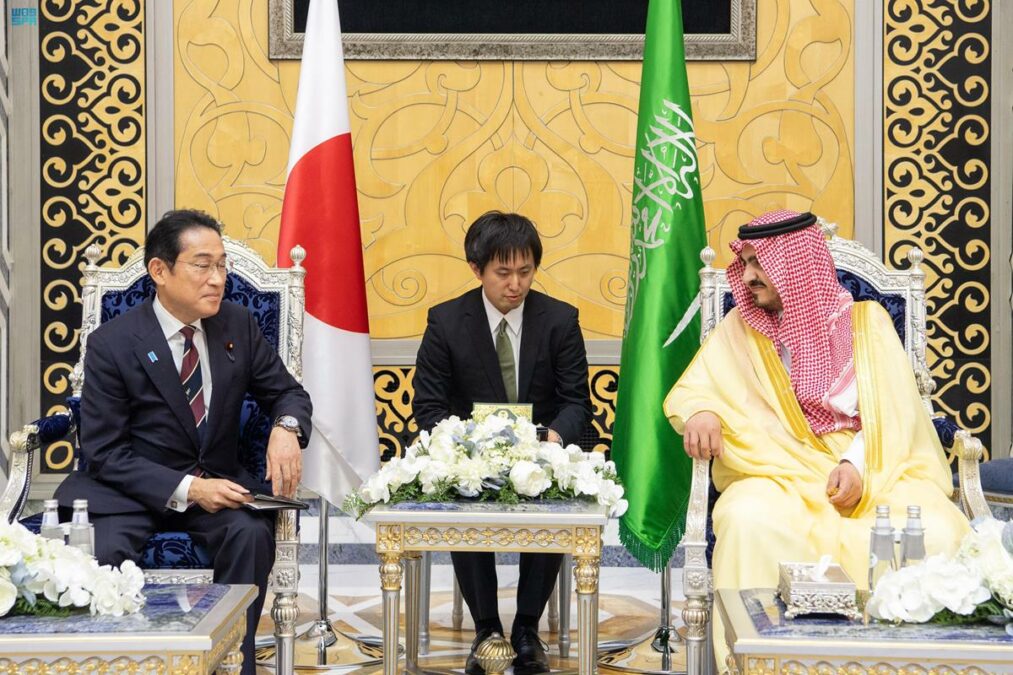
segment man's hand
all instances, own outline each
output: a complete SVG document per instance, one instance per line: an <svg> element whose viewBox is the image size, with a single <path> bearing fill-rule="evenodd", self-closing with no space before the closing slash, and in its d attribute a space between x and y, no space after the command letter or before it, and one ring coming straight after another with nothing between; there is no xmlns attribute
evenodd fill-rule
<svg viewBox="0 0 1013 675"><path fill-rule="evenodd" d="M707 411L702 411L695 414L686 422L684 432L684 448L687 454L695 459L707 460L721 456L723 450L722 439L722 428L720 418L714 413Z"/></svg>
<svg viewBox="0 0 1013 675"><path fill-rule="evenodd" d="M280 427L273 427L267 449L267 465L265 478L271 481L273 494L293 498L301 478L302 466L302 453L296 434Z"/></svg>
<svg viewBox="0 0 1013 675"><path fill-rule="evenodd" d="M247 489L236 483L227 479L205 478L196 477L190 484L187 500L196 503L207 512L214 513L223 509L235 509L245 503L253 500Z"/></svg>
<svg viewBox="0 0 1013 675"><path fill-rule="evenodd" d="M560 435L552 429L548 427L546 435L546 441L556 443L562 445L562 439Z"/></svg>
<svg viewBox="0 0 1013 675"><path fill-rule="evenodd" d="M827 485L827 493L830 503L839 510L843 510L851 508L858 504L862 496L863 488L862 478L855 466L847 461L843 461L830 473Z"/></svg>

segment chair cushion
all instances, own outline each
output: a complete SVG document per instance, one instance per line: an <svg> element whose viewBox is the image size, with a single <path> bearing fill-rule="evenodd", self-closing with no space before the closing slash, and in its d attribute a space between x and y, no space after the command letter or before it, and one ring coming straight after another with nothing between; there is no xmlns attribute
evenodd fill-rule
<svg viewBox="0 0 1013 675"><path fill-rule="evenodd" d="M143 551L139 565L143 569L208 569L213 567L211 558L204 548L195 544L187 533L179 532L161 532L154 535L148 540ZM21 520L20 523L35 534L39 534L43 514L39 513Z"/></svg>
<svg viewBox="0 0 1013 675"><path fill-rule="evenodd" d="M279 334L281 303L280 293L272 291L260 291L244 278L231 272L227 276L224 296L225 300L245 307L253 314L266 340L278 351L279 345ZM128 311L154 296L155 288L149 277L145 275L123 291L107 291L103 294L101 304L101 324Z"/></svg>
<svg viewBox="0 0 1013 675"><path fill-rule="evenodd" d="M211 556L204 548L195 544L188 533L180 532L158 532L148 539L144 548L139 565L143 569L207 569L213 567Z"/></svg>
<svg viewBox="0 0 1013 675"><path fill-rule="evenodd" d="M855 301L875 300L880 303L889 314L900 339L903 343L906 334L905 325L905 301L903 295L880 293L868 282L857 275L843 270L837 270L838 281L853 295ZM726 315L735 305L735 300L730 292L726 292L722 300L722 316Z"/></svg>
<svg viewBox="0 0 1013 675"><path fill-rule="evenodd" d="M955 434L959 430L959 426L951 419L944 417L933 417L932 421L941 445L945 448L951 448L954 443Z"/></svg>
<svg viewBox="0 0 1013 675"><path fill-rule="evenodd" d="M1003 458L980 463L980 470L981 482L984 492L1013 496L1013 458Z"/></svg>

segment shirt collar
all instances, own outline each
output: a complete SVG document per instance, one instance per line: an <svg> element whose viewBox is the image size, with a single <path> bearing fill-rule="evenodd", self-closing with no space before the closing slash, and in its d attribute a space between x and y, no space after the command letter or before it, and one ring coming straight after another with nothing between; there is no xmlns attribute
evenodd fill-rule
<svg viewBox="0 0 1013 675"><path fill-rule="evenodd" d="M186 325L168 311L160 301L156 294L153 304L154 313L162 330L164 337L168 340L176 334ZM202 331L202 320L198 319L191 324L197 331Z"/></svg>
<svg viewBox="0 0 1013 675"><path fill-rule="evenodd" d="M520 334L523 317L524 301L516 308L504 315L493 305L486 295L484 289L480 291L490 327L491 332L495 333L498 329L500 322L505 318L511 331L515 336Z"/></svg>

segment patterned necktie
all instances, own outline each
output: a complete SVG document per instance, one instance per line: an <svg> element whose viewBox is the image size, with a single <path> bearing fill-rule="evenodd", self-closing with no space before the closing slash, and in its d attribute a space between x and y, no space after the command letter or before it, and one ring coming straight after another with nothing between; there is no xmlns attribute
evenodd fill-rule
<svg viewBox="0 0 1013 675"><path fill-rule="evenodd" d="M517 397L516 372L512 345L508 330L508 322L504 317L501 321L497 330L496 349L500 368L509 403L516 403Z"/></svg>
<svg viewBox="0 0 1013 675"><path fill-rule="evenodd" d="M199 354L195 347L193 340L195 328L191 326L185 326L178 331L184 336L184 351L180 371L181 382L195 421L199 438L202 442L207 422L207 416L205 404L200 359Z"/></svg>

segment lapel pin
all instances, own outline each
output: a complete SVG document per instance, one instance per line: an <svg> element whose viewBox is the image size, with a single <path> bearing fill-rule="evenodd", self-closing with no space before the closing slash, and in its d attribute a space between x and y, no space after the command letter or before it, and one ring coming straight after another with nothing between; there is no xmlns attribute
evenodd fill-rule
<svg viewBox="0 0 1013 675"><path fill-rule="evenodd" d="M235 359L232 353L235 344L231 341L227 341L225 345L226 350L226 354L230 361L234 363Z"/></svg>
<svg viewBox="0 0 1013 675"><path fill-rule="evenodd" d="M154 363L158 361L158 357L154 351L149 351L147 355L149 359L152 363Z"/></svg>

